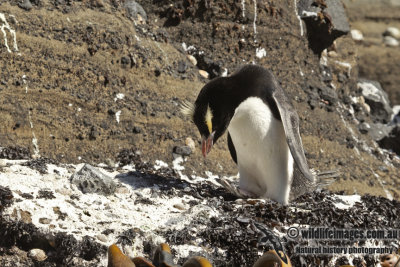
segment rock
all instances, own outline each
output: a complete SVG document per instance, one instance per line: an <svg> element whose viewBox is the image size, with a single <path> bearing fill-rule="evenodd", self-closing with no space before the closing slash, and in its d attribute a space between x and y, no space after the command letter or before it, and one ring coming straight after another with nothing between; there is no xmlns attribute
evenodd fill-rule
<svg viewBox="0 0 400 267"><path fill-rule="evenodd" d="M197 65L197 61L195 57L191 55L188 55L187 57L191 63L195 66Z"/></svg>
<svg viewBox="0 0 400 267"><path fill-rule="evenodd" d="M400 123L400 105L395 105L394 107L393 105L392 111L393 109L393 114L392 118L391 123L394 124Z"/></svg>
<svg viewBox="0 0 400 267"><path fill-rule="evenodd" d="M6 160L2 159L0 159L0 168L8 166L7 165L7 164Z"/></svg>
<svg viewBox="0 0 400 267"><path fill-rule="evenodd" d="M364 134L368 133L371 128L371 127L368 123L364 122L360 124L359 123L358 129L359 127L359 131Z"/></svg>
<svg viewBox="0 0 400 267"><path fill-rule="evenodd" d="M185 139L185 145L189 147L192 151L195 149L195 143L192 138L189 137Z"/></svg>
<svg viewBox="0 0 400 267"><path fill-rule="evenodd" d="M96 8L100 8L104 7L104 3L103 0L91 0L90 2L92 7Z"/></svg>
<svg viewBox="0 0 400 267"><path fill-rule="evenodd" d="M177 71L180 73L185 73L188 67L186 63L186 62L181 60L181 61L178 62L178 67Z"/></svg>
<svg viewBox="0 0 400 267"><path fill-rule="evenodd" d="M207 79L209 78L209 73L203 70L199 70L199 74L203 77Z"/></svg>
<svg viewBox="0 0 400 267"><path fill-rule="evenodd" d="M199 53L195 55L197 60L197 65L199 69L207 72L209 78L213 79L214 78L221 75L224 72L222 62L214 60L203 53ZM201 74L204 78L203 74Z"/></svg>
<svg viewBox="0 0 400 267"><path fill-rule="evenodd" d="M47 218L42 217L44 218L39 218L39 223L44 224L50 224L51 223L51 219Z"/></svg>
<svg viewBox="0 0 400 267"><path fill-rule="evenodd" d="M116 183L108 176L104 174L94 167L86 163L80 170L73 174L71 178L71 182L77 186L83 193L97 193L105 195L109 195L114 193L116 189Z"/></svg>
<svg viewBox="0 0 400 267"><path fill-rule="evenodd" d="M116 166L116 164L113 159L108 158L105 160L105 164L106 164L108 168L115 168Z"/></svg>
<svg viewBox="0 0 400 267"><path fill-rule="evenodd" d="M322 88L318 88L318 92L322 100L324 100L328 101L330 105L337 103L338 99L338 95L336 91L332 88L326 87L320 87Z"/></svg>
<svg viewBox="0 0 400 267"><path fill-rule="evenodd" d="M351 32L351 36L353 40L358 41L362 41L364 39L363 35L361 31L356 29L352 29Z"/></svg>
<svg viewBox="0 0 400 267"><path fill-rule="evenodd" d="M122 56L120 61L123 66L126 66L131 64L131 61L129 57L127 56Z"/></svg>
<svg viewBox="0 0 400 267"><path fill-rule="evenodd" d="M99 234L96 236L98 240L105 243L108 242L108 238L103 234Z"/></svg>
<svg viewBox="0 0 400 267"><path fill-rule="evenodd" d="M48 258L47 257L44 251L40 249L39 249L35 248L37 249L32 249L28 252L28 256L34 260L37 261L43 261Z"/></svg>
<svg viewBox="0 0 400 267"><path fill-rule="evenodd" d="M28 224L31 223L32 223L32 216L30 212L29 211L25 211L21 209L15 209L15 207L12 213L12 217L16 220L21 221Z"/></svg>
<svg viewBox="0 0 400 267"><path fill-rule="evenodd" d="M399 46L399 41L396 39L390 36L385 36L383 42L384 40L384 44L388 46L396 47Z"/></svg>
<svg viewBox="0 0 400 267"><path fill-rule="evenodd" d="M30 1L31 0L24 0L23 2L18 4L19 7L28 11L32 9L33 7Z"/></svg>
<svg viewBox="0 0 400 267"><path fill-rule="evenodd" d="M100 136L100 134L96 126L92 126L89 134L89 140L96 140L96 138Z"/></svg>
<svg viewBox="0 0 400 267"><path fill-rule="evenodd" d="M322 78L323 82L327 83L327 84L331 82L332 80L332 72L330 68L326 66L322 65L321 64L321 68Z"/></svg>
<svg viewBox="0 0 400 267"><path fill-rule="evenodd" d="M298 13L305 22L307 29L307 35L310 47L314 53L320 55L323 50L331 46L334 40L343 35L346 35L350 30L348 20L342 2L339 0L324 1L304 0L300 0L298 4Z"/></svg>
<svg viewBox="0 0 400 267"><path fill-rule="evenodd" d="M174 204L173 207L179 210L186 210L186 206L185 208L184 204L180 203L176 203L178 204Z"/></svg>
<svg viewBox="0 0 400 267"><path fill-rule="evenodd" d="M129 194L130 192L128 188L124 186L121 186L117 188L115 192L115 193L122 194Z"/></svg>
<svg viewBox="0 0 400 267"><path fill-rule="evenodd" d="M173 153L176 154L183 156L188 156L192 153L192 149L188 146L175 146L173 149Z"/></svg>
<svg viewBox="0 0 400 267"><path fill-rule="evenodd" d="M385 124L379 123L372 123L374 124L370 124L370 128L368 131L368 132L372 139L376 141L380 141L384 138L388 136L389 136L390 132L393 130L394 126L390 126Z"/></svg>
<svg viewBox="0 0 400 267"><path fill-rule="evenodd" d="M400 124L395 125L392 130L383 138L378 142L380 146L386 149L391 150L397 154L400 155Z"/></svg>
<svg viewBox="0 0 400 267"><path fill-rule="evenodd" d="M133 131L133 133L138 134L142 132L142 131L141 127L137 126L134 126Z"/></svg>
<svg viewBox="0 0 400 267"><path fill-rule="evenodd" d="M142 6L135 1L131 0L129 0L125 2L124 6L128 17L136 21L143 22L145 22L147 19L147 15L145 11Z"/></svg>
<svg viewBox="0 0 400 267"><path fill-rule="evenodd" d="M388 36L392 37L396 39L400 39L400 30L398 28L394 27L388 27L383 34L384 36Z"/></svg>
<svg viewBox="0 0 400 267"><path fill-rule="evenodd" d="M361 91L361 93L364 98L366 103L370 106L371 110L371 117L374 122L379 122L388 123L391 119L393 112L390 105L387 93L383 90L379 82L364 79L360 79L357 86Z"/></svg>

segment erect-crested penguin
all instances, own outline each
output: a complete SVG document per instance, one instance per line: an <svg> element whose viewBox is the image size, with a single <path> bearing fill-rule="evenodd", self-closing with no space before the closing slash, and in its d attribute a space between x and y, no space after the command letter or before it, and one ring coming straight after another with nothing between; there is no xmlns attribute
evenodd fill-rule
<svg viewBox="0 0 400 267"><path fill-rule="evenodd" d="M205 157L210 151L213 144L228 130L228 147L233 160L237 163L240 175L239 186L239 192L243 195L271 199L284 204L289 203L289 197L295 197L309 190L315 182L315 177L308 167L299 131L299 118L287 95L271 72L260 66L254 65L246 65L229 77L221 77L213 79L202 88L194 104L187 103L183 105L182 111L191 118L196 125L202 137L202 152Z"/></svg>

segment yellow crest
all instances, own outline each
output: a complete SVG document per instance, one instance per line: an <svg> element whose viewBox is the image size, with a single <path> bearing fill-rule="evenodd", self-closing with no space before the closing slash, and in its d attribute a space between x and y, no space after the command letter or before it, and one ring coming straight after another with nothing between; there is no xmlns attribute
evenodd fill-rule
<svg viewBox="0 0 400 267"><path fill-rule="evenodd" d="M212 132L212 121L213 115L211 110L209 106L207 106L207 110L205 116L205 122L208 128L210 135Z"/></svg>

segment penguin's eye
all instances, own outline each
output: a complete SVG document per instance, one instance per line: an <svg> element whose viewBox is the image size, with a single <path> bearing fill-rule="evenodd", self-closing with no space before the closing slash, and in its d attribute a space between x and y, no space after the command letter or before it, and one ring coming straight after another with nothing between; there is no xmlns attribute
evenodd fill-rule
<svg viewBox="0 0 400 267"><path fill-rule="evenodd" d="M209 131L210 135L212 132L212 121L213 115L211 110L209 106L207 106L207 110L205 116L205 122Z"/></svg>

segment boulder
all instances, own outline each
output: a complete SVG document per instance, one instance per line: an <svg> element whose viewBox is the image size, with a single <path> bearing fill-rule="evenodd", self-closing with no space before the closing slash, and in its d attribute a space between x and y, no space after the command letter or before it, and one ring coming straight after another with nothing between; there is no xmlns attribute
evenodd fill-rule
<svg viewBox="0 0 400 267"><path fill-rule="evenodd" d="M320 55L323 50L331 46L334 40L343 35L349 33L350 29L347 17L342 2L338 0L320 1L308 0L300 0L298 7L298 12L305 23L307 28L307 36L309 41L309 45L313 52Z"/></svg>
<svg viewBox="0 0 400 267"><path fill-rule="evenodd" d="M380 146L386 149L391 150L397 154L400 155L400 124L396 124L398 125L395 125L389 134L383 138L378 142Z"/></svg>
<svg viewBox="0 0 400 267"><path fill-rule="evenodd" d="M71 176L71 182L77 186L83 193L97 193L105 195L109 195L114 193L116 189L116 183L112 179L112 178L104 174L100 171L94 167L86 163L82 168Z"/></svg>
<svg viewBox="0 0 400 267"><path fill-rule="evenodd" d="M360 79L357 86L361 92L362 96L365 98L365 102L370 106L371 110L371 117L374 122L386 123L390 122L393 112L389 102L388 96L386 92L382 88L379 82L364 79Z"/></svg>
<svg viewBox="0 0 400 267"><path fill-rule="evenodd" d="M131 0L129 0L125 2L124 6L126 10L127 14L128 17L134 20L138 20L143 19L145 22L147 19L147 15L145 11L141 5L135 1Z"/></svg>

